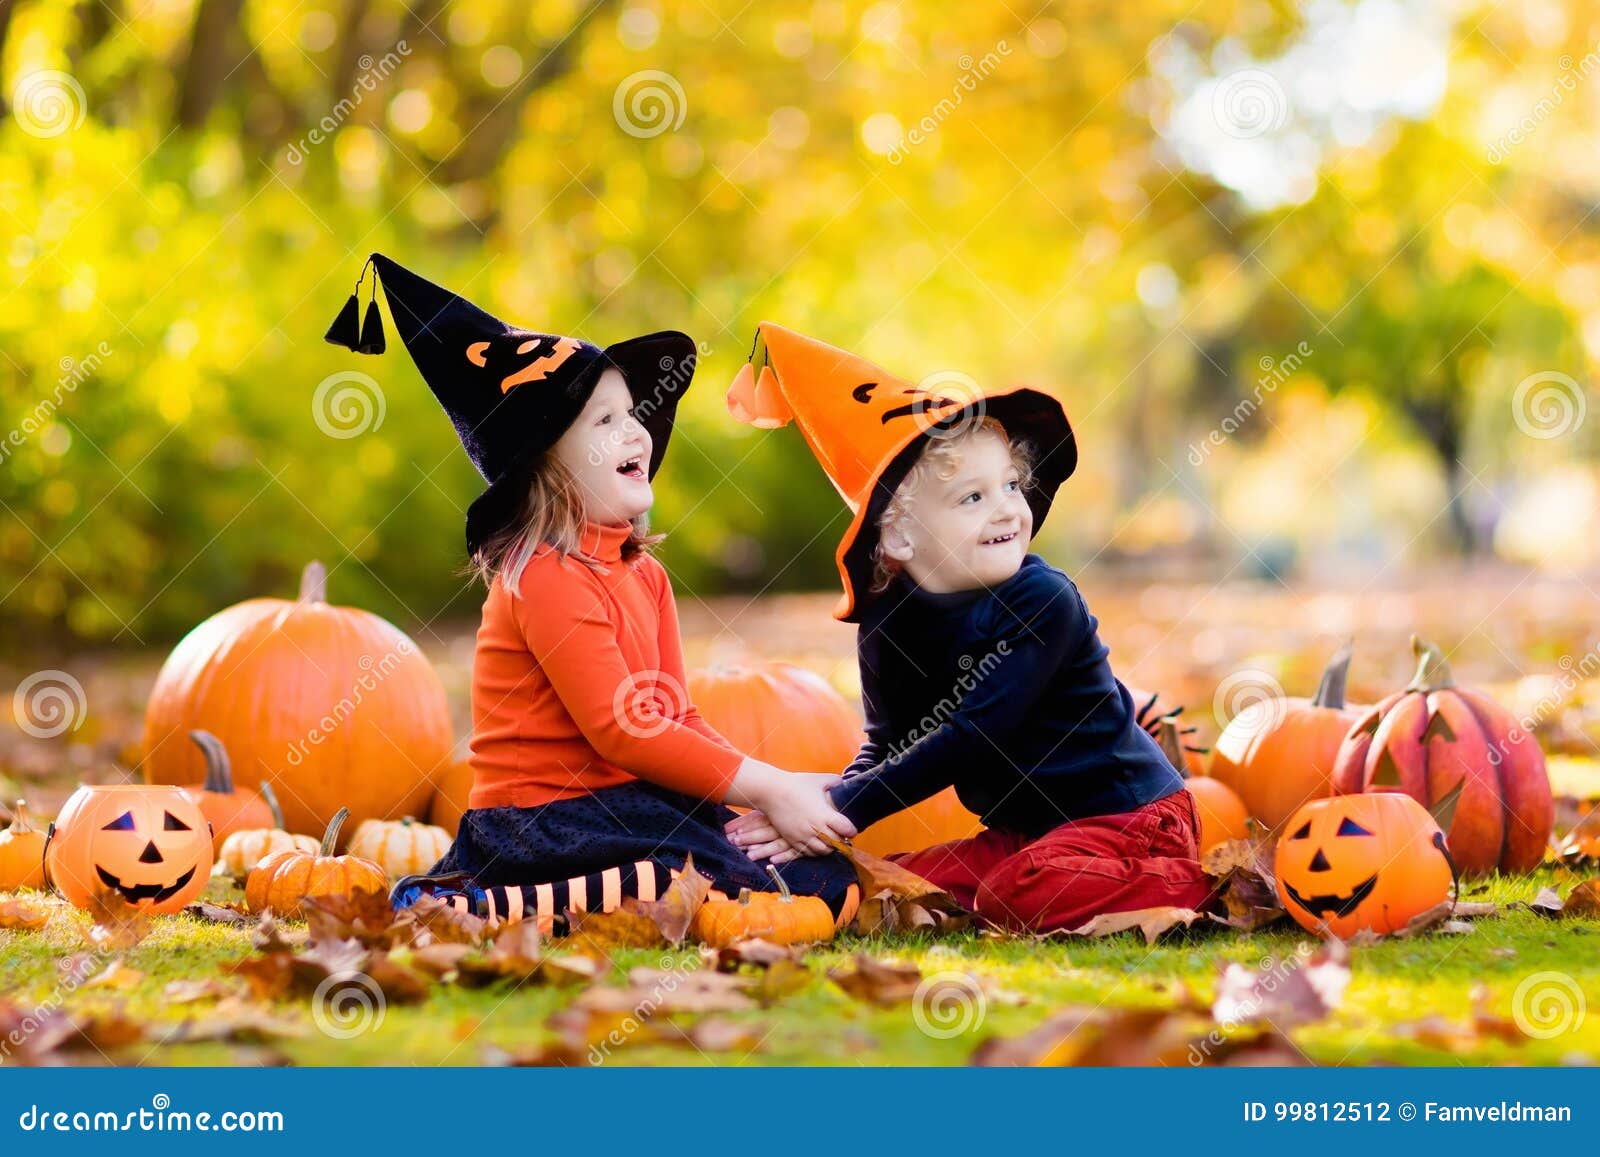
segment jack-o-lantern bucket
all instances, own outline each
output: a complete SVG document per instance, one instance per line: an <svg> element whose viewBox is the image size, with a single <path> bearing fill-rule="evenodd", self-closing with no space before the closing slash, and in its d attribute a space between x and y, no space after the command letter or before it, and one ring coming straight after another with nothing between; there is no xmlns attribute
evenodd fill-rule
<svg viewBox="0 0 1600 1157"><path fill-rule="evenodd" d="M67 801L49 832L44 858L47 882L68 902L86 908L97 893L112 892L136 906L153 913L176 913L203 893L213 859L211 827L191 796L178 787L162 785L83 785Z"/></svg>
<svg viewBox="0 0 1600 1157"><path fill-rule="evenodd" d="M1393 792L1328 797L1305 804L1287 820L1276 848L1274 865L1280 899L1291 916L1308 931L1320 932L1323 926L1342 939L1364 930L1385 934L1400 930L1413 917L1448 899L1454 875L1442 831L1429 812L1409 796Z"/></svg>

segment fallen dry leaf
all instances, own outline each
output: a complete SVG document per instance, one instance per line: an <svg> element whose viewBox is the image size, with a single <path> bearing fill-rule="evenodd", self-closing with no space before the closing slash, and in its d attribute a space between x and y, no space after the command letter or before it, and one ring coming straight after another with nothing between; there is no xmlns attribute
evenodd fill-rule
<svg viewBox="0 0 1600 1157"><path fill-rule="evenodd" d="M1058 935L1096 938L1114 935L1137 928L1141 931L1147 945L1153 945L1160 937L1180 928L1188 929L1201 915L1192 909L1169 906L1162 906L1123 912L1103 913L1077 928L1054 934Z"/></svg>
<svg viewBox="0 0 1600 1157"><path fill-rule="evenodd" d="M879 931L939 930L952 931L963 929L970 921L970 914L947 893L929 881L896 864L839 841L830 839L832 846L850 860L857 874L862 900L852 926L864 936Z"/></svg>
<svg viewBox="0 0 1600 1157"><path fill-rule="evenodd" d="M126 991L139 985L145 979L145 972L127 966L118 958L113 960L100 972L83 982L83 987L87 989L97 989L102 988Z"/></svg>
<svg viewBox="0 0 1600 1157"><path fill-rule="evenodd" d="M95 1011L25 1008L0 1001L0 1038L19 1041L10 1056L24 1065L46 1065L60 1063L81 1063L84 1053L104 1056L145 1039L145 1026L117 1007Z"/></svg>
<svg viewBox="0 0 1600 1157"><path fill-rule="evenodd" d="M1542 887L1534 899L1527 905L1535 914L1552 918L1562 915L1564 903L1556 890L1550 887Z"/></svg>
<svg viewBox="0 0 1600 1157"><path fill-rule="evenodd" d="M37 931L43 929L48 923L51 913L50 906L39 900L22 897L0 900L0 929L18 931Z"/></svg>
<svg viewBox="0 0 1600 1157"><path fill-rule="evenodd" d="M1225 841L1209 850L1202 858L1202 869L1216 880L1217 894L1225 907L1225 915L1212 915L1214 921L1242 931L1254 931L1283 918L1285 913L1278 896L1272 865L1272 847L1269 839L1259 838Z"/></svg>
<svg viewBox="0 0 1600 1157"><path fill-rule="evenodd" d="M269 1011L237 998L230 998L205 1011L203 1015L188 1018L159 1035L152 1043L163 1045L209 1041L244 1043L264 1043L275 1039L307 1036L307 1030L303 1024L275 1016Z"/></svg>
<svg viewBox="0 0 1600 1157"><path fill-rule="evenodd" d="M150 930L150 917L145 911L129 903L117 892L103 888L92 896L88 908L93 922L85 937L92 946L104 952L127 950L135 946L147 936Z"/></svg>
<svg viewBox="0 0 1600 1157"><path fill-rule="evenodd" d="M801 957L801 950L795 947L775 944L757 937L752 937L721 948L702 948L702 955L712 962L717 971L735 971L742 965L748 964L761 968L766 968L778 963L798 961Z"/></svg>
<svg viewBox="0 0 1600 1157"><path fill-rule="evenodd" d="M203 922L227 925L247 925L254 922L254 917L237 904L217 904L202 900L188 905L182 910L185 914Z"/></svg>
<svg viewBox="0 0 1600 1157"><path fill-rule="evenodd" d="M415 923L440 941L478 945L486 940L490 931L490 922L470 914L456 911L451 905L433 896L424 896L402 913L402 918Z"/></svg>
<svg viewBox="0 0 1600 1157"><path fill-rule="evenodd" d="M1577 884L1568 894L1562 913L1564 917L1600 917L1600 880L1590 879Z"/></svg>
<svg viewBox="0 0 1600 1157"><path fill-rule="evenodd" d="M864 954L858 954L853 961L853 968L831 968L826 975L848 994L860 1000L886 1007L910 1002L923 978L920 969L914 965L882 961Z"/></svg>
<svg viewBox="0 0 1600 1157"><path fill-rule="evenodd" d="M636 901L638 911L653 920L663 937L672 945L679 945L686 937L696 915L705 902L712 887L712 880L695 869L692 853L686 856L684 867L657 901Z"/></svg>
<svg viewBox="0 0 1600 1157"><path fill-rule="evenodd" d="M625 898L621 907L610 913L572 913L571 930L565 944L580 954L607 958L619 949L634 947L664 947L669 943L655 920L639 908L639 901Z"/></svg>
<svg viewBox="0 0 1600 1157"><path fill-rule="evenodd" d="M1275 960L1269 957L1255 970L1231 961L1224 965L1218 979L1211 1014L1218 1025L1227 1026L1265 1022L1283 1028L1320 1020L1340 1005L1351 978L1348 949L1340 941L1331 940L1314 953Z"/></svg>
<svg viewBox="0 0 1600 1157"><path fill-rule="evenodd" d="M1059 1011L1030 1032L1014 1038L991 1038L977 1047L968 1063L982 1067L1137 1066L1186 1063L1190 1037L1185 1016L1166 1009L1108 1010L1086 1006L1074 1006Z"/></svg>
<svg viewBox="0 0 1600 1157"><path fill-rule="evenodd" d="M361 890L349 895L337 894L304 898L300 912L306 918L309 937L312 942L328 939L355 940L367 946L388 948L413 943L420 925L411 918L400 922L386 895L368 890Z"/></svg>
<svg viewBox="0 0 1600 1157"><path fill-rule="evenodd" d="M746 1011L755 1007L755 1001L746 991L751 982L746 978L696 967L665 969L642 967L629 971L626 988L599 984L578 994L573 1006L591 1011L646 1016L658 1013L684 1012L689 1013Z"/></svg>
<svg viewBox="0 0 1600 1157"><path fill-rule="evenodd" d="M178 979L170 982L163 988L163 1000L169 1005L177 1005L196 1002L208 999L220 999L234 996L233 990L214 978L201 978L199 979Z"/></svg>

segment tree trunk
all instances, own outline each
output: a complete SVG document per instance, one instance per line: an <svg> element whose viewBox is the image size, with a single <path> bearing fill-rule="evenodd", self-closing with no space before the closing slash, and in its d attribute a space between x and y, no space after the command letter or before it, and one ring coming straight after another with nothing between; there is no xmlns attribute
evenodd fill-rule
<svg viewBox="0 0 1600 1157"><path fill-rule="evenodd" d="M220 97L225 83L241 60L237 47L241 39L237 33L244 0L200 0L194 22L188 56L184 63L176 116L178 125L186 129L195 129L203 126Z"/></svg>

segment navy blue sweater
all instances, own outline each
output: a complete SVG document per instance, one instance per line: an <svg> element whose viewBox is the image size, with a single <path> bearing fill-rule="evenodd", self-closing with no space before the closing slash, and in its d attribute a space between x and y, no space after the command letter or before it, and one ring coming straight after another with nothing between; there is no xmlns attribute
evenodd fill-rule
<svg viewBox="0 0 1600 1157"><path fill-rule="evenodd" d="M946 594L930 593L901 578L869 606L859 628L858 649L868 740L831 794L834 803L859 829L954 785L961 802L987 825L1037 836L1071 819L1129 811L1182 789L1182 781L1154 740L1138 725L1130 692L1113 676L1097 626L1077 588L1065 574L1030 553L1015 576L992 588Z"/></svg>

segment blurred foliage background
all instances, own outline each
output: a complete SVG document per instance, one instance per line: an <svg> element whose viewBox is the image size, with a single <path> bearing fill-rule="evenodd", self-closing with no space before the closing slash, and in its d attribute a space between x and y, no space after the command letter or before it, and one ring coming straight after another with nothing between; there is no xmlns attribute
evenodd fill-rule
<svg viewBox="0 0 1600 1157"><path fill-rule="evenodd" d="M1600 10L1576 0L1508 4L1358 0L996 4L623 0L525 5L495 0L0 0L0 292L0 626L11 641L164 642L230 601L290 592L307 557L329 563L333 601L369 606L405 627L475 616L480 597L461 575L463 510L481 485L407 357L357 358L321 340L369 251L380 250L516 323L606 342L653 328L685 328L705 352L659 485L656 524L681 593L827 589L845 513L793 430L755 432L726 418L721 395L764 317L857 351L908 378L958 369L981 380L1046 381L1068 401L1084 456L1039 544L1062 565L1235 576L1400 572L1489 558L1582 571L1596 564L1595 422L1583 418L1600 326Z"/></svg>

